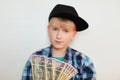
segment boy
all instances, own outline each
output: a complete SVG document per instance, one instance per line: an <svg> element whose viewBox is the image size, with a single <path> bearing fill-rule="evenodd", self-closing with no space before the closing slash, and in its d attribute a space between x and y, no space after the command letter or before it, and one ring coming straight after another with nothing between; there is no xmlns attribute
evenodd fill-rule
<svg viewBox="0 0 120 80"><path fill-rule="evenodd" d="M48 47L34 53L36 55L46 55L44 56L51 58L49 57L55 58L61 61L63 61L70 64L75 67L78 71L78 73L70 80L96 80L96 73L93 64L89 58L85 55L81 53L76 50L72 49L69 47L68 46L74 38L78 31L82 31L88 28L88 23L80 17L78 15L75 9L71 6L59 4L54 7L49 16L48 33L51 44L52 45ZM32 80L32 76L31 65L30 60L28 60L25 66L22 77L22 80Z"/></svg>

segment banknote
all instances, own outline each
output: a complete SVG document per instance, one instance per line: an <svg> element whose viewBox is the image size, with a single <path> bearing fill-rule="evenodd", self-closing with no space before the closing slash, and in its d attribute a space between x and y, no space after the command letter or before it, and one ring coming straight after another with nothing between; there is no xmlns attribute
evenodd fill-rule
<svg viewBox="0 0 120 80"><path fill-rule="evenodd" d="M47 76L46 63L46 57L44 56L32 56L32 61L33 61L32 65L33 69L32 67L33 71L32 69L33 76L33 79L36 80L47 80Z"/></svg>
<svg viewBox="0 0 120 80"><path fill-rule="evenodd" d="M64 78L64 79L68 77L72 72L73 70L74 72L74 68L69 64L68 63L69 67L69 69L64 73L67 73Z"/></svg>
<svg viewBox="0 0 120 80"><path fill-rule="evenodd" d="M59 74L59 79L62 80L66 80L64 79L68 80L67 79L69 80L71 78L70 75L71 73L72 75L74 70L75 71L77 70L71 65L67 63L66 62L66 66L64 66L63 71L62 69L60 76ZM76 73L77 73L77 72L76 71ZM69 77L69 78L68 79L68 77Z"/></svg>
<svg viewBox="0 0 120 80"><path fill-rule="evenodd" d="M39 67L40 57L38 56L33 56L32 54L30 61L31 59L32 72L33 73L35 74L32 74L33 78L33 80L36 80L34 79L38 80L39 78L39 73L38 75L39 71Z"/></svg>
<svg viewBox="0 0 120 80"><path fill-rule="evenodd" d="M68 74L69 71L70 73L71 66L66 63L66 65L63 71L62 73L61 71L62 76L61 74L60 80L64 80L64 79Z"/></svg>
<svg viewBox="0 0 120 80"><path fill-rule="evenodd" d="M55 75L54 68L55 70L54 65L54 59L50 58L47 58L47 62L46 60L47 64L46 62L47 72L47 79L50 80L55 80Z"/></svg>
<svg viewBox="0 0 120 80"><path fill-rule="evenodd" d="M77 69L76 69L71 65L69 64L71 68L69 71L70 72L66 72L68 73L66 77L65 76L64 80L68 80L72 78L74 75L78 73Z"/></svg>
<svg viewBox="0 0 120 80"><path fill-rule="evenodd" d="M77 70L71 65L65 62L61 61L58 60L53 58L49 58L45 56L41 55L32 55L31 58L32 72L33 80L68 80L74 76L76 73L77 75Z"/></svg>
<svg viewBox="0 0 120 80"><path fill-rule="evenodd" d="M58 78L61 72L65 65L65 62L59 61L60 60L55 60L55 80L60 80Z"/></svg>
<svg viewBox="0 0 120 80"><path fill-rule="evenodd" d="M65 65L58 78L60 80L62 80L66 74L65 72L66 72L69 66L66 64Z"/></svg>
<svg viewBox="0 0 120 80"><path fill-rule="evenodd" d="M64 80L68 80L72 78L74 75L78 73L76 70L73 70L72 73L67 76Z"/></svg>

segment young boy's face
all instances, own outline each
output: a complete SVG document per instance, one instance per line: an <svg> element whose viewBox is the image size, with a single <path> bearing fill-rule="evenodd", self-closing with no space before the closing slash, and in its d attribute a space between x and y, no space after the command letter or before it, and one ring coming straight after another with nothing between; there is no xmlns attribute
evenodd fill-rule
<svg viewBox="0 0 120 80"><path fill-rule="evenodd" d="M55 17L51 19L48 26L48 33L50 40L51 43L53 48L58 49L66 49L67 48L69 44L72 40L76 34L76 28L75 24L71 21L69 20L56 17Z"/></svg>

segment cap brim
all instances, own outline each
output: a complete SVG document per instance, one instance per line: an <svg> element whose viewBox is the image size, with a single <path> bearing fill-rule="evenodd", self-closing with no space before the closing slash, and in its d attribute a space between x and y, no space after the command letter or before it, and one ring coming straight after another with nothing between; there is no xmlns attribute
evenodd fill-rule
<svg viewBox="0 0 120 80"><path fill-rule="evenodd" d="M59 17L63 18L68 19L74 22L76 26L76 31L82 31L88 28L89 25L88 24L85 20L80 17L69 14L65 13L60 13L62 14L57 14L53 16L49 17L49 21L52 17Z"/></svg>

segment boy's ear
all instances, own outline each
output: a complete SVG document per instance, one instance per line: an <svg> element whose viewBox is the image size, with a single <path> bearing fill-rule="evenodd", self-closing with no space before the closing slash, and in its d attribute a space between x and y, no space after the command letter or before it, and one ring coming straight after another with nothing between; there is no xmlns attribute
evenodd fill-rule
<svg viewBox="0 0 120 80"><path fill-rule="evenodd" d="M48 31L50 26L48 22L47 29Z"/></svg>
<svg viewBox="0 0 120 80"><path fill-rule="evenodd" d="M74 31L74 38L76 36L77 32L78 31Z"/></svg>
<svg viewBox="0 0 120 80"><path fill-rule="evenodd" d="M77 33L77 31L74 31L72 41L74 39Z"/></svg>
<svg viewBox="0 0 120 80"><path fill-rule="evenodd" d="M48 36L49 34L49 24L48 22L47 28Z"/></svg>

